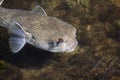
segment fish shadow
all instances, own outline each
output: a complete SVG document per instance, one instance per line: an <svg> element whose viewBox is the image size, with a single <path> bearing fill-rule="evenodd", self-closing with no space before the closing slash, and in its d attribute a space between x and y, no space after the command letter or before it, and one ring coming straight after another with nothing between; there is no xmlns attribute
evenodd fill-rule
<svg viewBox="0 0 120 80"><path fill-rule="evenodd" d="M37 69L38 68L42 68L45 64L49 63L49 62L52 57L53 53L39 49L32 46L28 44L26 44L22 50L20 52L16 53L12 53L8 47L6 48L5 49L5 45L0 44L1 45L3 46L1 47L0 48L0 60L4 60L14 65L15 65L20 68L28 68L26 69L30 68L34 68Z"/></svg>

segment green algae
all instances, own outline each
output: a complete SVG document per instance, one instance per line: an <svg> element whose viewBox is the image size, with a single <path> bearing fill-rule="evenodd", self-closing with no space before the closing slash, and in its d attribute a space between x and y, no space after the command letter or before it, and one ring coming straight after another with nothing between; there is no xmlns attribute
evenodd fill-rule
<svg viewBox="0 0 120 80"><path fill-rule="evenodd" d="M76 6L77 5L81 5L85 7L89 7L89 0L66 0L66 2L69 6L71 8Z"/></svg>
<svg viewBox="0 0 120 80"><path fill-rule="evenodd" d="M2 61L0 61L0 74L5 73L5 72L8 68L9 65L6 63Z"/></svg>
<svg viewBox="0 0 120 80"><path fill-rule="evenodd" d="M5 61L0 60L0 80L22 80L22 74L20 70L16 67L12 65Z"/></svg>

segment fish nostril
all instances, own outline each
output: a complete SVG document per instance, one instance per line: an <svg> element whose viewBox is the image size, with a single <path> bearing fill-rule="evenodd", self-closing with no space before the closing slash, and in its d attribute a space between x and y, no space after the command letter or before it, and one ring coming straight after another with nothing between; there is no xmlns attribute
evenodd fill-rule
<svg viewBox="0 0 120 80"><path fill-rule="evenodd" d="M59 38L57 42L57 45L59 45L59 44L64 42L63 38Z"/></svg>

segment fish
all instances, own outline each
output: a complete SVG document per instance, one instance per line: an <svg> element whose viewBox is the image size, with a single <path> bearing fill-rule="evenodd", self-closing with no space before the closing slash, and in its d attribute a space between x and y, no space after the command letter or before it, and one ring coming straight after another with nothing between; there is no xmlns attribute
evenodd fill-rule
<svg viewBox="0 0 120 80"><path fill-rule="evenodd" d="M55 17L49 16L47 14L44 9L40 6L38 5L34 7L31 11L16 9L10 9L2 7L2 2L3 4L4 0L0 0L0 26L7 29L8 31L9 37L8 42L9 40L9 44L11 51L11 52L16 53L20 51L25 45L27 43L33 46L43 50L55 53L55 52L58 53L69 52L74 51L77 46L78 42L76 38L76 28L72 25L62 20Z"/></svg>

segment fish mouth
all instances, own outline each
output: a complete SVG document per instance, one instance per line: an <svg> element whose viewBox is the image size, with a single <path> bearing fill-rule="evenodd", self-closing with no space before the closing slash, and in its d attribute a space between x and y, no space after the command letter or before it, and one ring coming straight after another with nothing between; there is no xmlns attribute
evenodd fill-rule
<svg viewBox="0 0 120 80"><path fill-rule="evenodd" d="M74 50L77 46L78 42L75 38L74 40L74 43L71 44L70 49L69 47L66 51L65 49L65 52L70 52L74 51Z"/></svg>

